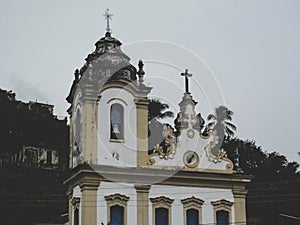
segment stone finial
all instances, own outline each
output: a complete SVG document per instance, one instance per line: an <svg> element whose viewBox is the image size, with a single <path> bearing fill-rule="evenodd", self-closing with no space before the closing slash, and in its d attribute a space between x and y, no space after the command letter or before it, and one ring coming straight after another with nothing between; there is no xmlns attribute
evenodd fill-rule
<svg viewBox="0 0 300 225"><path fill-rule="evenodd" d="M237 173L243 173L243 171L240 166L239 161L240 154L239 153L239 147L236 147L234 153L234 168Z"/></svg>
<svg viewBox="0 0 300 225"><path fill-rule="evenodd" d="M144 78L143 78L145 74L144 70L143 69L144 64L143 64L142 60L139 60L138 65L139 69L137 73L139 78L139 82L141 85L144 81Z"/></svg>
<svg viewBox="0 0 300 225"><path fill-rule="evenodd" d="M76 69L74 73L75 79L75 80L79 80L79 76L80 74L78 69Z"/></svg>

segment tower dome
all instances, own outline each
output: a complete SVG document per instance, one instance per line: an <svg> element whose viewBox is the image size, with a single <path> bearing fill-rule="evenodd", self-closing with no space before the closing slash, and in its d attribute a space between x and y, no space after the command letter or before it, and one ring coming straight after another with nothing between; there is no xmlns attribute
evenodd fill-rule
<svg viewBox="0 0 300 225"><path fill-rule="evenodd" d="M116 80L122 78L126 79L129 81L134 81L137 79L136 76L137 71L135 67L130 64L130 59L121 49L122 43L118 40L116 38L112 37L110 32L106 32L105 36L95 43L96 48L92 53L87 56L85 65L81 68L80 73L83 78L91 81L100 83L105 82L112 80Z"/></svg>

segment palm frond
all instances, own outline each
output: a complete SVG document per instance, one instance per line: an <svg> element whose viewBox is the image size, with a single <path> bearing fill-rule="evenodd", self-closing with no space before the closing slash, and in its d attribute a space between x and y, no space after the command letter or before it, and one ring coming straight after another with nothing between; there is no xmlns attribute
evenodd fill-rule
<svg viewBox="0 0 300 225"><path fill-rule="evenodd" d="M174 113L170 111L165 111L167 112L160 113L158 117L159 118L163 119L167 117L174 117Z"/></svg>
<svg viewBox="0 0 300 225"><path fill-rule="evenodd" d="M228 127L233 130L236 131L236 129L237 129L235 125L229 122L225 121L226 128L227 127Z"/></svg>
<svg viewBox="0 0 300 225"><path fill-rule="evenodd" d="M214 128L216 123L215 122L211 122L207 124L206 127L208 129L213 129Z"/></svg>
<svg viewBox="0 0 300 225"><path fill-rule="evenodd" d="M208 120L216 120L217 119L215 115L211 114L210 113L207 117Z"/></svg>
<svg viewBox="0 0 300 225"><path fill-rule="evenodd" d="M234 133L230 128L226 127L225 126L225 130L228 135L229 136L233 136L234 134Z"/></svg>
<svg viewBox="0 0 300 225"><path fill-rule="evenodd" d="M169 111L165 112L164 111L169 108L168 104L162 103L161 103L159 99L150 99L149 102L149 107L148 120L150 121L155 118L159 118L162 119L168 117L174 117L174 116L173 112Z"/></svg>

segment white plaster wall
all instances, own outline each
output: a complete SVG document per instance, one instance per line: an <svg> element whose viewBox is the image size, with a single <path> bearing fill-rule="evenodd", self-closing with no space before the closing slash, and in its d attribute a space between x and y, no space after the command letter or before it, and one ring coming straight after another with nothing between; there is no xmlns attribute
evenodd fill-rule
<svg viewBox="0 0 300 225"><path fill-rule="evenodd" d="M227 189L205 188L184 187L168 186L156 185L151 187L149 195L149 198L151 198L162 196L165 196L175 200L172 204L172 210L171 214L172 216L171 220L173 225L184 225L184 216L183 205L181 202L182 199L188 198L193 196L197 198L201 199L205 202L202 207L202 224L213 224L214 220L213 207L211 203L213 201L224 199L229 201L234 202L232 191ZM152 203L149 199L149 225L153 225L152 216ZM232 221L234 224L234 207L232 207Z"/></svg>
<svg viewBox="0 0 300 225"><path fill-rule="evenodd" d="M123 89L117 88L112 88L105 90L100 94L100 98L98 106L98 159L99 164L104 165L123 166L132 167L136 166L137 162L137 155L136 148L137 150L136 129L136 107L134 102L134 98L132 94ZM110 109L112 104L117 103L122 105L124 109L124 143L112 142L110 140ZM117 153L119 156L119 160L113 157L113 153Z"/></svg>
<svg viewBox="0 0 300 225"><path fill-rule="evenodd" d="M126 196L129 197L129 201L127 203L127 224L130 225L137 225L137 212L136 208L137 204L136 199L136 191L133 185L131 184L118 183L108 182L101 182L97 194L97 224L101 224L102 223L106 225L108 221L107 214L107 207L106 202L104 196L107 196L113 194L121 194Z"/></svg>

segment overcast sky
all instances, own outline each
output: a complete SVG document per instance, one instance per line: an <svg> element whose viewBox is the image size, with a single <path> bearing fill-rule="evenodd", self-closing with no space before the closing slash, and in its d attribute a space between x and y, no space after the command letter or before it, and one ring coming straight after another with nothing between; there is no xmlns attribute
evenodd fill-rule
<svg viewBox="0 0 300 225"><path fill-rule="evenodd" d="M65 116L68 105L65 100L74 77L74 70L84 65L84 58L94 50L94 43L105 34L105 23L102 15L107 7L114 15L111 24L113 35L121 41L135 64L138 56L130 55L132 43L154 40L163 43L169 43L182 49L188 49L203 59L190 64L207 64L213 73L215 81L220 87L216 92L220 92L225 105L235 112L233 123L238 126L237 137L254 140L268 152L275 150L288 156L289 160L300 161L299 153L300 125L300 106L299 102L300 92L300 25L300 0L244 0L145 1L110 1L92 0L86 1L62 0L0 0L0 88L15 91L18 99L26 101L35 100L55 105L55 113L60 116ZM153 96L160 96L170 103L168 93L172 92L176 105L182 96L183 80L180 76L180 70L185 66L179 65L175 68L145 62L146 76L157 78L148 81L154 88ZM200 86L209 81L209 77L196 70L190 69L194 76L192 80L191 91L198 104L197 109L205 117L212 110L207 103L215 88L204 89ZM167 53L157 50L157 44L153 55ZM166 92L154 87L158 83ZM180 56L176 57L186 63ZM173 85L168 86L169 80ZM141 52L142 58L146 56Z"/></svg>

